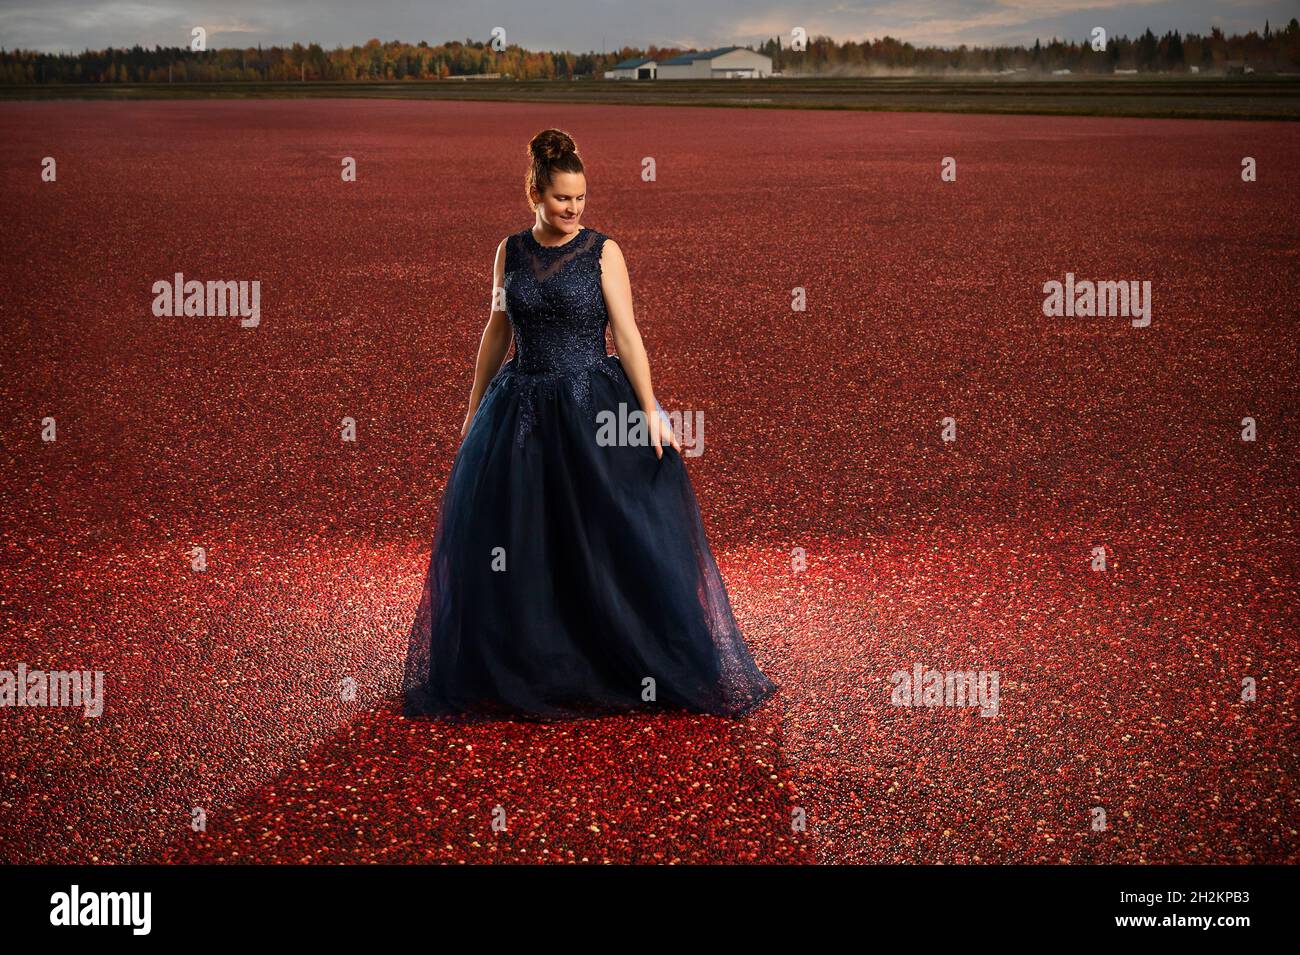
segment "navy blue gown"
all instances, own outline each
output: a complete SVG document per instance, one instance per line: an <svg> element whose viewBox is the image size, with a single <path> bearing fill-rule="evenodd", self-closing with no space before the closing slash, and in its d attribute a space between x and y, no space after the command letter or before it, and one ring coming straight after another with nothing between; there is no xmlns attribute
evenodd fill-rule
<svg viewBox="0 0 1300 955"><path fill-rule="evenodd" d="M527 228L507 239L504 278L505 301L516 351L491 380L455 456L444 493L425 582L409 644L402 683L403 716L462 721L509 718L547 720L673 709L738 717L752 711L778 688L756 665L738 627L704 532L697 502L679 452L665 446L660 460L650 445L598 441L598 412L641 409L618 356L605 353L607 316L599 260L606 236L587 227L558 247L542 246Z"/></svg>

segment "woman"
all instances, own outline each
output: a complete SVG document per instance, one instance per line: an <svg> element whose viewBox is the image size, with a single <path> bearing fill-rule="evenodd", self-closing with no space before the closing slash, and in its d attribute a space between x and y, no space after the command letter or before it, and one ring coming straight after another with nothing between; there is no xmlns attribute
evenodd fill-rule
<svg viewBox="0 0 1300 955"><path fill-rule="evenodd" d="M619 246L599 232L580 225L587 192L583 166L570 136L549 128L532 139L526 190L537 224L504 239L495 253L493 308L481 340L461 443L451 468L405 666L403 715L462 721L498 718L555 719L674 708L732 716L749 713L778 688L756 666L740 632L706 538L677 440L654 396L646 354L633 317L628 273ZM617 355L605 352L605 324L612 326ZM516 354L502 366L513 333Z"/></svg>

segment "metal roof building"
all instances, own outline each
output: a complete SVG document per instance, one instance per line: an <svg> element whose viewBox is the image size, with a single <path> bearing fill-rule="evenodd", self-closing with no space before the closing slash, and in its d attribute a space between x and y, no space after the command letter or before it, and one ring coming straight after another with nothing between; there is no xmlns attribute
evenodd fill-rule
<svg viewBox="0 0 1300 955"><path fill-rule="evenodd" d="M683 54L664 61L658 65L657 75L659 79L707 79L730 78L758 78L770 76L772 71L771 57L740 47L732 46L701 52Z"/></svg>

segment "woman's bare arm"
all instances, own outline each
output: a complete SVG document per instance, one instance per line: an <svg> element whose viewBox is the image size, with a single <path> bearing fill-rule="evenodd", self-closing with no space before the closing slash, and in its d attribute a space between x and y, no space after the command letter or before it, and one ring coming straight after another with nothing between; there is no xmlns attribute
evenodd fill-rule
<svg viewBox="0 0 1300 955"><path fill-rule="evenodd" d="M680 452L680 444L668 424L660 418L652 386L648 357L640 334L634 319L629 275L621 249L611 238L604 242L601 256L602 286L617 353L647 420L648 428L656 455L662 457L661 439Z"/></svg>
<svg viewBox="0 0 1300 955"><path fill-rule="evenodd" d="M492 303L489 319L482 334L476 362L474 383L470 394L467 414L461 430L461 437L465 435L486 389L492 378L499 369L510 346L512 332L505 309L503 285L504 277L505 245L510 240L504 239L498 246L493 270Z"/></svg>

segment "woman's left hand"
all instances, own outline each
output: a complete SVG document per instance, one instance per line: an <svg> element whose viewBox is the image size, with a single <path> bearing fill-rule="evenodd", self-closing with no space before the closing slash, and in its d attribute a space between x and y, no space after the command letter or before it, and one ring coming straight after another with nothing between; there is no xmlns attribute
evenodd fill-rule
<svg viewBox="0 0 1300 955"><path fill-rule="evenodd" d="M652 441L657 458L662 458L662 447L665 442L675 449L680 456L681 452L679 440L673 431L669 422L661 413L656 413L652 418Z"/></svg>

